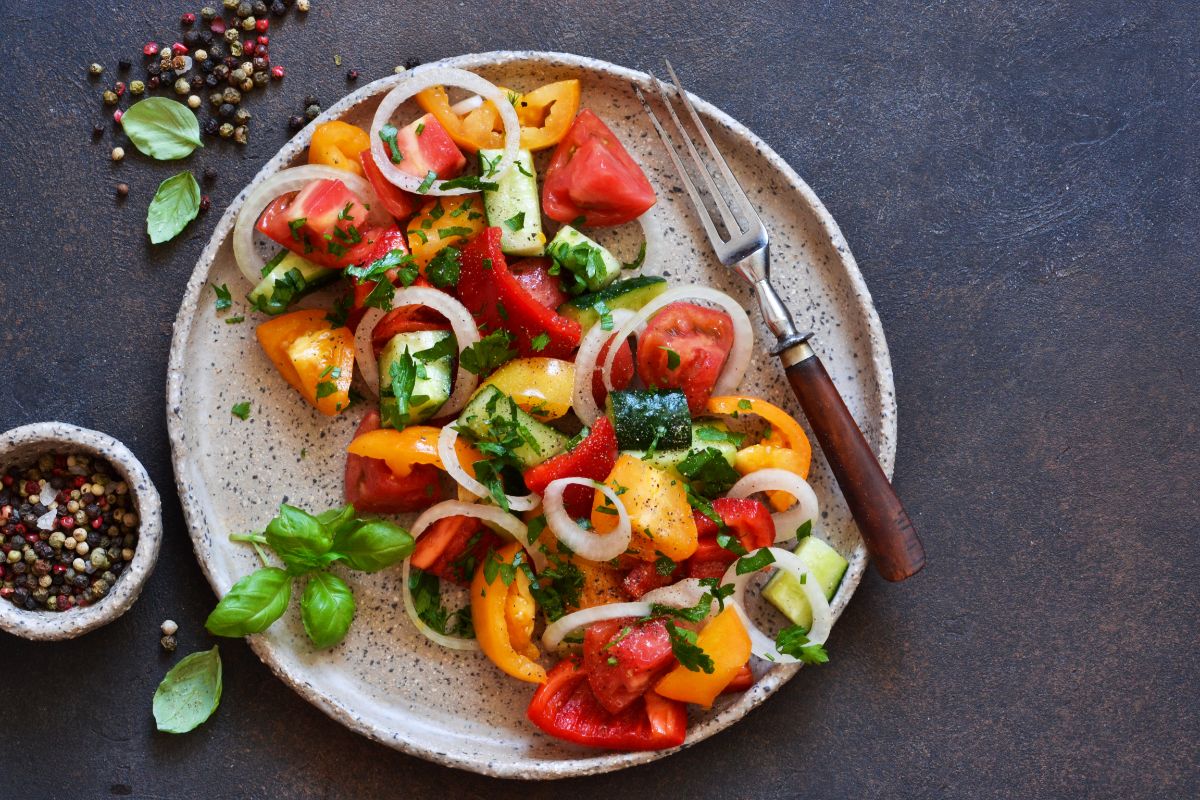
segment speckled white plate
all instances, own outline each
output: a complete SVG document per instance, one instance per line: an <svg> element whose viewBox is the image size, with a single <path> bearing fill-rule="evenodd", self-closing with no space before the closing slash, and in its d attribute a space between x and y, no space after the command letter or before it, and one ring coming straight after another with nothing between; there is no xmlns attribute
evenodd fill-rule
<svg viewBox="0 0 1200 800"><path fill-rule="evenodd" d="M317 511L341 503L344 452L361 412L331 420L316 413L285 384L254 341L255 315L242 303L218 316L207 283L228 284L239 298L249 289L234 263L229 235L247 187L222 217L191 278L175 324L168 379L168 419L178 486L199 562L218 594L257 566L253 552L227 540L228 533L260 529L282 499ZM615 753L579 748L544 735L523 717L533 687L501 676L481 655L452 653L428 642L415 631L402 612L398 569L381 574L352 576L359 611L346 641L330 651L316 652L308 645L295 607L266 633L249 639L254 650L275 673L338 722L392 747L441 763L486 774L514 778L555 778L610 771L660 758L673 752ZM893 465L896 423L892 373L885 339L867 289L839 229L812 190L754 134L710 104L698 99L699 108L770 231L775 284L801 324L813 326L816 346L889 475ZM645 74L593 59L554 53L495 52L454 58L441 63L476 71L494 82L522 90L573 76L583 79L583 104L598 111L644 168L660 197L651 220L671 244L652 253L644 271L667 276L674 282L713 284L753 308L750 289L711 257L701 229L658 141L631 92L631 83L647 84ZM850 568L832 605L835 616L843 610L867 564L862 543L824 461L817 454L811 480L824 509L817 533L850 559ZM797 668L760 666L758 683L745 694L723 698L711 712L694 715L686 744L697 743L739 720L795 674ZM749 368L743 388L800 414L776 360L766 353L767 333L753 310L761 346ZM326 111L317 122L341 117L366 128L379 99L398 79L387 78L365 86ZM277 153L251 184L303 159L312 124ZM631 225L603 237L621 256L632 257L640 233ZM231 416L230 407L241 401L252 402L252 416L244 422ZM225 316L244 313L244 324L226 325ZM837 632L830 643L835 659L826 669L837 669Z"/></svg>

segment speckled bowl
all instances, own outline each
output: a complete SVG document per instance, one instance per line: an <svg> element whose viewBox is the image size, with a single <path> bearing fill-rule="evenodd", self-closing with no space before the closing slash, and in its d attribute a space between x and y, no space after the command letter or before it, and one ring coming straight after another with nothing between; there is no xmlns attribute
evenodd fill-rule
<svg viewBox="0 0 1200 800"><path fill-rule="evenodd" d="M158 492L141 463L125 445L107 434L60 422L43 422L22 426L0 434L0 472L14 465L28 464L50 450L62 453L86 452L106 459L130 487L140 523L134 558L118 578L107 595L94 605L64 612L28 611L16 607L9 600L0 600L0 629L31 640L59 640L73 638L113 621L127 611L139 595L157 560L162 537L161 506Z"/></svg>
<svg viewBox="0 0 1200 800"><path fill-rule="evenodd" d="M314 125L310 125L283 147L224 213L192 276L177 317L168 373L168 421L180 494L199 563L219 594L257 566L252 550L229 542L228 533L260 529L283 500L318 511L341 503L345 450L362 411L324 418L284 383L254 340L254 313L241 302L218 314L208 284L228 284L240 298L249 288L233 261L230 233L245 194L275 171L302 162ZM605 772L667 756L673 751L618 753L581 748L546 736L523 717L533 687L504 677L481 654L451 652L426 641L403 615L398 571L350 575L359 607L347 639L335 648L317 652L308 644L295 607L265 633L250 638L251 647L276 674L336 720L384 744L440 763L495 776L546 779ZM896 419L891 368L882 329L864 282L834 221L809 187L760 138L710 104L696 98L697 106L770 231L774 281L800 324L816 331L814 343L889 475L894 457ZM644 273L665 275L676 284L700 283L718 287L750 309L755 305L749 287L712 257L701 227L660 143L634 97L632 85L648 86L648 75L597 60L558 53L496 52L458 57L438 63L472 70L495 82L519 90L570 77L583 79L583 104L599 111L646 172L660 200L648 214L647 226L663 245L649 251ZM862 542L826 464L817 453L810 479L823 507L816 533L850 559L850 567L831 606L836 619L858 584L867 560ZM757 683L745 693L721 698L711 711L692 714L687 745L702 740L738 721L797 673L799 667L756 663ZM758 345L742 388L801 415L776 359L767 354L768 334L753 309ZM316 123L338 117L367 128L380 98L400 80L391 76L361 88L328 109ZM636 224L601 231L597 236L626 262L634 256L642 233ZM252 415L244 421L229 414L232 405L251 401ZM760 624L778 628L783 618L763 607ZM306 298L302 305L329 305L332 294ZM837 669L836 629L830 646L834 661L823 669ZM247 323L227 325L224 317L244 314Z"/></svg>

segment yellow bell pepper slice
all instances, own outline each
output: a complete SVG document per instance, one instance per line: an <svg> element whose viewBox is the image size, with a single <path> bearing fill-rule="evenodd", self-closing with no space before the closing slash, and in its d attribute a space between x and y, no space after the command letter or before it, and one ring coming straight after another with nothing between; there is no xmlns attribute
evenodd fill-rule
<svg viewBox="0 0 1200 800"><path fill-rule="evenodd" d="M412 256L423 272L438 251L448 246L459 246L486 227L486 219L482 198L478 193L459 196L435 198L424 203L408 224L407 239ZM452 229L459 229L454 235L442 236L442 232Z"/></svg>
<svg viewBox="0 0 1200 800"><path fill-rule="evenodd" d="M405 477L411 474L413 464L431 464L445 470L436 448L440 429L432 426L412 426L401 430L382 428L368 432L354 439L346 449L349 453L385 461L396 477Z"/></svg>
<svg viewBox="0 0 1200 800"><path fill-rule="evenodd" d="M790 471L802 477L806 477L809 467L810 459L793 449L765 444L759 444L746 447L736 453L734 467L740 474L745 475L760 469L777 468ZM788 492L776 490L766 492L771 506L777 511L783 511L792 506L796 500Z"/></svg>
<svg viewBox="0 0 1200 800"><path fill-rule="evenodd" d="M541 420L561 419L571 408L576 368L572 362L550 358L535 357L514 359L502 366L485 381L483 386L494 386L506 395L512 398L521 409Z"/></svg>
<svg viewBox="0 0 1200 800"><path fill-rule="evenodd" d="M314 130L309 148L308 164L323 164L364 177L359 155L370 147L370 138L368 133L361 128L339 120L335 120L321 124Z"/></svg>
<svg viewBox="0 0 1200 800"><path fill-rule="evenodd" d="M691 703L710 708L715 698L721 693L747 662L751 653L750 639L735 609L731 606L726 608L710 621L697 636L696 645L713 660L714 672L692 671L680 665L663 677L655 687L655 691L664 697L687 703Z"/></svg>
<svg viewBox="0 0 1200 800"><path fill-rule="evenodd" d="M579 110L581 94L581 85L579 79L570 79L544 85L520 97L515 105L521 128L521 148L533 151L550 148L558 144L570 128Z"/></svg>
<svg viewBox="0 0 1200 800"><path fill-rule="evenodd" d="M629 516L632 528L632 538L627 554L642 560L654 561L660 553L677 562L689 558L698 547L698 534L683 481L628 454L622 454L605 482L617 493ZM598 511L608 502L603 494L597 491L591 516L592 527L599 533L608 533L617 526L618 516Z"/></svg>
<svg viewBox="0 0 1200 800"><path fill-rule="evenodd" d="M532 642L533 614L529 611L527 620L525 609L533 606L528 580L522 581L523 573L518 569L511 583L505 587L501 574L496 574L490 582L485 578L486 561L477 568L471 587L471 615L476 637L482 651L502 671L520 680L535 683L544 683L547 678L545 669L535 661L537 651ZM502 564L511 564L522 547L514 541L494 554ZM515 626L518 632L516 644L510 631ZM509 601L515 594L519 599ZM510 615L510 605L514 610Z"/></svg>
<svg viewBox="0 0 1200 800"><path fill-rule="evenodd" d="M299 391L305 399L324 415L334 416L349 406L349 389L352 378L355 346L353 333L347 328L331 328L323 310L311 309L279 315L258 326L256 336L264 351L287 382Z"/></svg>

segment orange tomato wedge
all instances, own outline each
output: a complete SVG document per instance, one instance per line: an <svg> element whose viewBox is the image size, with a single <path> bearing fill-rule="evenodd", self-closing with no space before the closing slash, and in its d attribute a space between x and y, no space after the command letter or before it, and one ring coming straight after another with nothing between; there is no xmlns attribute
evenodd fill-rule
<svg viewBox="0 0 1200 800"><path fill-rule="evenodd" d="M309 148L308 164L323 164L364 177L359 155L370 147L370 138L368 133L361 128L339 120L334 120L322 124L314 130Z"/></svg>
<svg viewBox="0 0 1200 800"><path fill-rule="evenodd" d="M411 426L401 430L382 428L368 432L354 439L347 448L348 453L385 461L396 477L408 477L414 464L430 464L445 470L437 450L437 442L441 429L433 426ZM473 463L483 457L471 444L460 438L456 440L456 450L460 463L468 474L474 474Z"/></svg>
<svg viewBox="0 0 1200 800"><path fill-rule="evenodd" d="M349 389L353 374L354 350L354 335L347 327L331 328L323 310L311 309L280 315L258 326L256 336L264 351L287 382L295 388L319 411L328 416L334 416L349 406Z"/></svg>

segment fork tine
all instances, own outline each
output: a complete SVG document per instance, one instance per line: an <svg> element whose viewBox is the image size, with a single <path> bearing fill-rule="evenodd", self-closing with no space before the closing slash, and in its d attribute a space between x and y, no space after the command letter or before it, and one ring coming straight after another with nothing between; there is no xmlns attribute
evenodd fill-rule
<svg viewBox="0 0 1200 800"><path fill-rule="evenodd" d="M658 117L649 104L640 88L635 83L633 87L636 95L642 105L664 145L672 161L700 219L714 249L719 250L724 243L716 229L700 194L688 174L675 146L664 129Z"/></svg>
<svg viewBox="0 0 1200 800"><path fill-rule="evenodd" d="M667 70L673 82L705 144L713 160L720 168L730 191L738 199L749 224L765 231L761 221L744 191L735 177L723 156L716 146L686 92L683 88L669 60L663 59Z"/></svg>
<svg viewBox="0 0 1200 800"><path fill-rule="evenodd" d="M731 211L723 195L719 190L708 167L701 158L689 134L679 118L665 89L665 84L652 73L649 73L658 91L660 99L673 121L679 136L683 141L722 218L729 241L737 238L742 232L741 224ZM676 80L676 87L686 103L686 94Z"/></svg>

